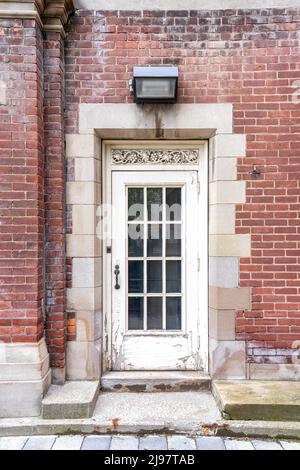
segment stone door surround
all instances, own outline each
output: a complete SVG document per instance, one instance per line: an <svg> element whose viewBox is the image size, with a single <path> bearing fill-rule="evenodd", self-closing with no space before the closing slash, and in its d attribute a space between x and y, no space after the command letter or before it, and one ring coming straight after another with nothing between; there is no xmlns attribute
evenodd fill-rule
<svg viewBox="0 0 300 470"><path fill-rule="evenodd" d="M213 377L232 379L237 378L246 378L246 362L245 341L235 340L235 310L250 308L250 288L239 287L239 257L250 257L250 234L235 234L235 205L244 203L246 195L246 182L237 180L236 164L239 157L244 157L246 152L246 135L233 133L232 104L189 104L137 106L133 104L80 104L79 133L66 136L67 146L67 158L73 160L74 180L67 183L67 203L71 211L73 232L67 236L67 257L72 258L73 282L67 293L67 308L75 312L77 327L77 336L75 341L68 342L67 357L67 378L72 379L95 379L101 376L100 361L102 342L102 282L100 274L102 263L102 249L100 241L96 238L97 208L101 201L101 139L209 139L209 334L209 371Z"/></svg>

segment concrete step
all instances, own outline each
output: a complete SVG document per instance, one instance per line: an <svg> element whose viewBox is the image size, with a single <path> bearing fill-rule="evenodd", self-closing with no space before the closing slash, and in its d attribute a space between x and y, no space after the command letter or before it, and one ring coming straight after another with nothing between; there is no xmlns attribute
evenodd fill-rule
<svg viewBox="0 0 300 470"><path fill-rule="evenodd" d="M99 393L99 381L68 381L63 385L51 385L46 396L42 399L42 419L77 419L90 418L93 414Z"/></svg>
<svg viewBox="0 0 300 470"><path fill-rule="evenodd" d="M171 392L186 391L209 390L211 379L207 373L195 371L111 371L103 374L101 380L101 388L103 391L126 392Z"/></svg>
<svg viewBox="0 0 300 470"><path fill-rule="evenodd" d="M300 382L292 381L237 381L214 381L212 385L213 394L220 410L225 418L233 420L262 420L285 421L300 421Z"/></svg>

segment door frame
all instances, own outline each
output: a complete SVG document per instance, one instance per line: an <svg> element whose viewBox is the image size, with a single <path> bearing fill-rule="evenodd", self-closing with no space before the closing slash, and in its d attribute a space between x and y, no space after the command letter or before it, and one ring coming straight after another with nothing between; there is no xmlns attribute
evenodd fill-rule
<svg viewBox="0 0 300 470"><path fill-rule="evenodd" d="M156 171L183 171L196 170L198 173L198 180L200 189L199 200L199 209L203 215L203 229L200 234L198 247L200 252L201 265L198 279L199 287L205 286L202 292L201 305L204 304L203 311L207 312L203 317L197 319L200 321L201 340L199 347L200 355L203 361L203 370L208 373L208 255L208 145L208 141L204 140L143 140L139 141L129 140L104 140L102 143L102 204L111 204L111 193L112 171L145 171L149 170ZM112 163L110 150L114 147L121 148L161 148L180 149L188 148L199 149L199 161L195 164L142 164L120 164L116 167ZM111 219L107 213L107 231L108 237L102 239L103 251L103 264L102 275L103 283L103 336L102 359L102 368L103 372L111 370L112 348L112 335L111 294L112 292L110 279L111 275L111 254L107 251L111 243L109 237L111 234Z"/></svg>

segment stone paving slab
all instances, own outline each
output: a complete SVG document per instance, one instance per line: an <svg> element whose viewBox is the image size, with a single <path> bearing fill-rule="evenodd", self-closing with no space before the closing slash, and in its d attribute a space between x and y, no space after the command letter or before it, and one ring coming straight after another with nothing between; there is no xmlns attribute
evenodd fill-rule
<svg viewBox="0 0 300 470"><path fill-rule="evenodd" d="M233 440L225 439L225 444L226 450L254 450L254 447L250 441L237 440Z"/></svg>
<svg viewBox="0 0 300 470"><path fill-rule="evenodd" d="M113 436L111 442L110 450L138 450L139 445L139 441L138 437L130 436Z"/></svg>
<svg viewBox="0 0 300 470"><path fill-rule="evenodd" d="M82 445L81 450L109 450L110 448L111 440L111 436L86 436L84 440Z"/></svg>
<svg viewBox="0 0 300 470"><path fill-rule="evenodd" d="M171 450L196 450L196 444L195 439L183 436L176 435L174 436L168 436L167 440L168 442L168 449Z"/></svg>
<svg viewBox="0 0 300 470"><path fill-rule="evenodd" d="M27 437L23 436L20 436L16 437L1 437L0 440L0 450L19 450L23 449L23 448L26 443L28 439L28 435Z"/></svg>
<svg viewBox="0 0 300 470"><path fill-rule="evenodd" d="M271 450L269 451L278 450L283 450L281 445L279 443L271 441L255 440L253 440L251 441L253 445L255 450Z"/></svg>
<svg viewBox="0 0 300 470"><path fill-rule="evenodd" d="M151 436L145 436L140 438L139 449L142 450L167 450L167 440L166 436L155 436L149 435Z"/></svg>
<svg viewBox="0 0 300 470"><path fill-rule="evenodd" d="M52 450L80 450L83 442L84 436L77 435L79 436L60 436L58 437L53 445Z"/></svg>
<svg viewBox="0 0 300 470"><path fill-rule="evenodd" d="M300 450L300 442L283 440L279 441L264 439L251 439L253 440L223 438L216 436L206 436L170 435L145 435L141 436L135 435L87 435L39 436L0 437L0 450L98 450L149 450L212 450Z"/></svg>
<svg viewBox="0 0 300 470"><path fill-rule="evenodd" d="M31 436L27 441L23 449L24 450L51 450L57 436Z"/></svg>
<svg viewBox="0 0 300 470"><path fill-rule="evenodd" d="M280 443L282 446L284 450L290 450L288 451L296 450L300 451L300 442L294 442L284 441L280 441Z"/></svg>
<svg viewBox="0 0 300 470"><path fill-rule="evenodd" d="M207 437L203 436L205 437L200 437L196 438L196 443L198 451L199 450L226 450L225 446L224 441L221 437Z"/></svg>

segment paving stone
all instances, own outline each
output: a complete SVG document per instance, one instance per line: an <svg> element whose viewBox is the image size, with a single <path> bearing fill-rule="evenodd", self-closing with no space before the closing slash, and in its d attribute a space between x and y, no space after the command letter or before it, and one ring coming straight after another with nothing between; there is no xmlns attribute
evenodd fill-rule
<svg viewBox="0 0 300 470"><path fill-rule="evenodd" d="M150 436L141 437L140 440L139 449L142 450L167 450L167 440L165 436L154 436L150 435Z"/></svg>
<svg viewBox="0 0 300 470"><path fill-rule="evenodd" d="M224 439L226 450L254 450L252 443L249 441L238 440L234 440Z"/></svg>
<svg viewBox="0 0 300 470"><path fill-rule="evenodd" d="M276 442L272 441L256 440L251 440L252 443L256 451L257 450L283 450L280 444Z"/></svg>
<svg viewBox="0 0 300 470"><path fill-rule="evenodd" d="M109 450L111 441L111 436L88 436L86 437L85 437L82 445L81 450Z"/></svg>
<svg viewBox="0 0 300 470"><path fill-rule="evenodd" d="M282 446L284 450L300 450L300 442L294 442L284 441L280 441L280 443Z"/></svg>
<svg viewBox="0 0 300 470"><path fill-rule="evenodd" d="M83 436L77 435L75 436L59 436L56 440L52 448L52 450L80 450L83 440Z"/></svg>
<svg viewBox="0 0 300 470"><path fill-rule="evenodd" d="M138 450L138 446L139 442L138 438L133 436L113 436L111 442L110 450Z"/></svg>
<svg viewBox="0 0 300 470"><path fill-rule="evenodd" d="M28 436L13 436L9 437L1 437L0 440L0 450L22 450L25 444L28 439Z"/></svg>
<svg viewBox="0 0 300 470"><path fill-rule="evenodd" d="M196 438L196 443L198 451L199 450L225 450L225 445L223 440L221 437L217 437L211 436L213 437L202 437Z"/></svg>
<svg viewBox="0 0 300 470"><path fill-rule="evenodd" d="M23 450L51 450L52 447L57 437L58 436L33 436L29 438L24 447Z"/></svg>
<svg viewBox="0 0 300 470"><path fill-rule="evenodd" d="M178 435L170 436L168 438L168 449L171 450L196 450L196 444L194 439L187 437Z"/></svg>

